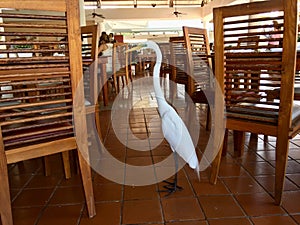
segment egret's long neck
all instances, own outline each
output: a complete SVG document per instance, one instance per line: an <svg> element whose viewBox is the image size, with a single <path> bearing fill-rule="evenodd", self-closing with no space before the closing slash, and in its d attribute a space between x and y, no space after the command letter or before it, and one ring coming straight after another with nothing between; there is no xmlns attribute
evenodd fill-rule
<svg viewBox="0 0 300 225"><path fill-rule="evenodd" d="M164 95L161 88L160 83L160 69L162 61L162 55L160 50L158 46L155 46L153 49L155 50L156 56L156 61L153 72L153 79L155 95L158 101L161 99L165 100Z"/></svg>

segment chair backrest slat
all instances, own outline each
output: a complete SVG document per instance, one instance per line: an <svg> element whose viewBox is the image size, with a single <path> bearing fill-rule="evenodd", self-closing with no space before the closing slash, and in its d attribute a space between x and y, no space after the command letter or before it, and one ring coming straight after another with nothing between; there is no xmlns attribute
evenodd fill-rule
<svg viewBox="0 0 300 225"><path fill-rule="evenodd" d="M295 72L296 42L295 35L297 20L293 13L285 13L286 8L291 7L293 1L285 1L276 0L272 1L265 1L254 4L243 4L233 10L230 6L214 9L215 42L215 59L216 65L215 74L221 88L224 92L225 100L225 106L227 110L227 117L239 117L243 119L277 124L279 116L283 109L287 113L286 118L290 119L293 96L293 87ZM277 96L271 98L275 92ZM277 13L268 13L273 11Z"/></svg>
<svg viewBox="0 0 300 225"><path fill-rule="evenodd" d="M172 71L171 74L170 79L176 83L183 84L187 85L188 80L187 75L187 61L186 50L183 36L178 36L180 37L170 37L169 42L170 40L170 55L171 53L170 59L172 67Z"/></svg>
<svg viewBox="0 0 300 225"><path fill-rule="evenodd" d="M43 11L39 9L27 11L25 10L5 10L4 8L0 14L0 34L3 38L0 42L0 124L3 140L4 149L8 150L29 145L38 144L69 137L74 137L73 110L73 96L83 72L74 70L76 64L81 63L81 60L77 61L73 59L71 63L69 48L71 44L69 41L74 39L69 37L70 27L67 23L67 17L71 16L66 13L66 7L58 3L61 7L56 9L59 11ZM0 6L6 5L2 1ZM11 1L11 6L13 5L15 1ZM80 41L77 45L81 46ZM79 48L77 53L80 54Z"/></svg>
<svg viewBox="0 0 300 225"><path fill-rule="evenodd" d="M188 92L191 97L195 92L205 89L209 89L211 85L211 80L210 76L211 70L211 61L209 57L210 53L209 41L207 31L206 29L183 26L183 30L185 43L187 49L188 67Z"/></svg>

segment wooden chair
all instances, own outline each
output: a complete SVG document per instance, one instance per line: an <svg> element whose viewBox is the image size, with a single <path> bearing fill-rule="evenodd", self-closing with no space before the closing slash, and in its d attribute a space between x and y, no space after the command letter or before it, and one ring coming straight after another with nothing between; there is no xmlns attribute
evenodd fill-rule
<svg viewBox="0 0 300 225"><path fill-rule="evenodd" d="M242 151L244 143L244 132L268 135L276 137L275 200L275 204L281 204L287 160L288 159L289 139L294 137L298 133L300 125L300 111L299 106L293 104L293 92L295 72L297 28L297 1L272 0L217 8L214 9L214 20L215 66L215 72L216 80L221 89L223 96L222 100L216 103L215 121L216 125L226 118L225 127L234 132L234 145L235 151ZM239 38L253 36L254 32L259 38L258 48L247 45L244 50L237 46ZM222 146L220 146L218 155L212 165L211 183L216 183L221 158ZM281 36L275 39L268 36L273 25L273 19L284 25L284 29L275 32ZM280 88L280 95L276 101L267 100L267 91ZM276 41L279 43L270 48L269 41ZM220 99L219 95L214 99Z"/></svg>
<svg viewBox="0 0 300 225"><path fill-rule="evenodd" d="M185 46L184 37L183 36L180 36L176 37L171 37L169 38L170 46L170 61L172 66L172 70L170 76L170 80L171 80L176 83L187 85L187 73L186 75L187 69L187 65L186 50Z"/></svg>
<svg viewBox="0 0 300 225"><path fill-rule="evenodd" d="M169 38L170 48L170 54L171 72L169 76L170 81L169 85L170 91L170 98L173 102L174 97L177 96L177 84L181 84L184 85L185 91L187 91L187 63L186 50L183 36L179 36L175 37L171 37Z"/></svg>
<svg viewBox="0 0 300 225"><path fill-rule="evenodd" d="M238 39L237 47L240 48L246 49L250 49L252 51L256 49L258 49L259 45L258 46L260 37L258 36L251 36L247 37L242 37Z"/></svg>
<svg viewBox="0 0 300 225"><path fill-rule="evenodd" d="M160 72L160 76L166 78L167 73L169 75L170 75L172 71L170 56L171 56L170 51L170 43L168 42L166 43L158 43L159 46L162 54L162 62Z"/></svg>
<svg viewBox="0 0 300 225"><path fill-rule="evenodd" d="M98 135L102 139L100 123L99 105L98 98L98 92L100 85L100 81L98 78L98 47L100 28L101 27L97 24L93 25L83 26L81 28L81 35L82 47L81 51L82 57L83 77L84 91L86 111L88 122L89 122L88 127L91 132L88 132L88 136L91 138L96 138L93 137L94 133L93 125L95 123ZM70 163L69 158L67 154L63 154L63 161L65 172L65 176L67 179L71 177ZM49 176L51 172L50 164L48 161L48 157L44 157L45 165L45 172L46 176Z"/></svg>
<svg viewBox="0 0 300 225"><path fill-rule="evenodd" d="M206 129L209 129L210 119L210 110L208 98L212 98L212 69L210 55L210 50L208 38L207 31L206 29L198 28L183 26L184 39L187 52L187 71L188 75L187 84L187 91L194 103L207 104L207 112Z"/></svg>
<svg viewBox="0 0 300 225"><path fill-rule="evenodd" d="M1 27L0 36L6 37L0 44L8 47L0 49L0 55L5 57L0 57L0 86L9 88L1 88L0 111L0 211L2 225L13 225L7 165L13 163L77 149L87 208L89 217L96 215L95 208L90 165L88 165L89 157L83 87L81 82L82 74L81 41L80 34L78 1L49 0L45 2L41 0L33 1L10 0L0 2L0 8L4 10L0 14ZM28 45L43 45L47 43L65 47L56 49L42 49L38 48L26 49L12 49L8 46L21 44ZM12 58L8 56L20 52L33 53L34 56L25 58L17 57ZM30 36L36 38L23 41L10 41L16 36L26 37ZM59 52L55 56L51 55L37 54L42 51ZM16 9L5 12L5 8ZM31 10L26 15L23 10Z"/></svg>
<svg viewBox="0 0 300 225"><path fill-rule="evenodd" d="M129 66L130 64L127 51L128 49L128 44L124 43L114 43L113 46L112 62L113 76L113 83L116 93L119 93L120 89L120 77L122 82L123 88L125 84L128 85L129 83Z"/></svg>
<svg viewBox="0 0 300 225"><path fill-rule="evenodd" d="M99 136L102 137L101 135L100 120L99 109L98 92L101 86L100 76L98 78L98 46L100 30L100 26L98 24L96 25L81 26L82 51L82 57L84 77L85 97L85 102L87 114L91 114L95 118L96 126Z"/></svg>

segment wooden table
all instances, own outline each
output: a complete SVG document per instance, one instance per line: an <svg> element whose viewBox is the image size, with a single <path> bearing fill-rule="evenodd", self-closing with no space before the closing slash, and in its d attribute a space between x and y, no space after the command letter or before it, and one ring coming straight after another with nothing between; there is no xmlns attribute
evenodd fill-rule
<svg viewBox="0 0 300 225"><path fill-rule="evenodd" d="M152 71L154 63L156 60L156 54L139 54L137 55L138 61L138 72L144 72L146 64L150 64L150 71Z"/></svg>

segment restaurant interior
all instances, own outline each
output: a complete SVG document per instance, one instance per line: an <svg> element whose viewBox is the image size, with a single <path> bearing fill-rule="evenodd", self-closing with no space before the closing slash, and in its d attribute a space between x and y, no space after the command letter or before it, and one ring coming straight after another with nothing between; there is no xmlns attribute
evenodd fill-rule
<svg viewBox="0 0 300 225"><path fill-rule="evenodd" d="M298 56L299 2L295 0L161 0L154 1L132 0L0 0L0 225L264 225L300 225L300 81Z"/></svg>

